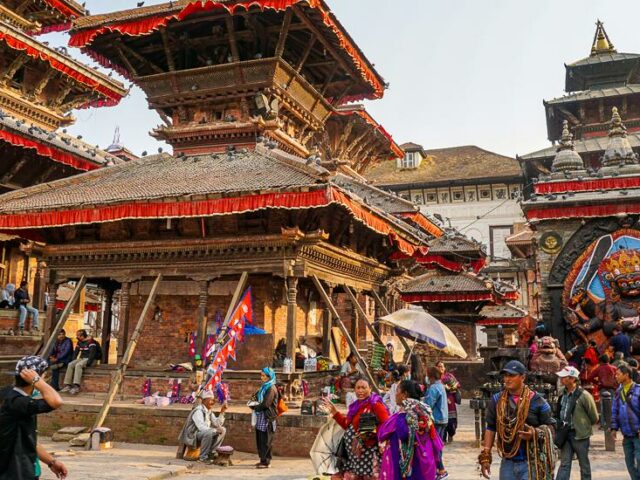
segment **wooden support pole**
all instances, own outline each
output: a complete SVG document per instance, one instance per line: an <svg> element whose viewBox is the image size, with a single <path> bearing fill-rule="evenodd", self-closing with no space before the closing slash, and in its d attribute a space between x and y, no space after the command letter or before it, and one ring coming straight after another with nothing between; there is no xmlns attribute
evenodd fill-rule
<svg viewBox="0 0 640 480"><path fill-rule="evenodd" d="M344 288L350 299L353 306L358 310L360 315L364 318L365 325L370 332L374 338L377 343L383 344L382 340L378 333L368 319L366 313L362 307L357 300L357 298L353 292L348 286L344 285Z"/></svg>
<svg viewBox="0 0 640 480"><path fill-rule="evenodd" d="M335 307L323 287L320 281L316 275L311 276L313 282L326 305L330 309L335 321L340 329L348 344L351 351L356 357L360 366L361 367L370 383L372 389L379 394L379 388L368 366L360 354L346 327L342 321Z"/></svg>
<svg viewBox="0 0 640 480"><path fill-rule="evenodd" d="M41 352L41 356L46 360L56 338L56 332L63 328L75 304L80 296L80 292L83 290L86 283L86 277L82 276L78 282L72 294L58 320L55 326L49 334L48 338ZM53 307L55 309L55 303Z"/></svg>
<svg viewBox="0 0 640 480"><path fill-rule="evenodd" d="M240 61L239 49L238 48L236 34L234 26L234 21L233 17L229 16L225 18L225 21L229 37L229 45L231 52L233 62L237 62Z"/></svg>
<svg viewBox="0 0 640 480"><path fill-rule="evenodd" d="M209 281L199 281L199 295L198 312L197 325L196 348L196 354L201 355L206 342L205 343L207 327L207 309L208 291ZM204 357L203 360L203 365L204 363Z"/></svg>
<svg viewBox="0 0 640 480"><path fill-rule="evenodd" d="M405 352L404 357L405 364L409 359L412 352L411 348L405 339L402 336L398 335L397 336L401 343L403 347ZM386 315L391 314L382 300L379 296L378 293L372 290L371 292L375 302L376 302L379 307Z"/></svg>
<svg viewBox="0 0 640 480"><path fill-rule="evenodd" d="M286 331L287 353L287 357L291 359L292 363L292 372L295 372L295 357L297 337L297 293L298 277L287 277L286 281L287 285L287 327Z"/></svg>
<svg viewBox="0 0 640 480"><path fill-rule="evenodd" d="M47 302L47 311L43 333L46 336L52 334L54 326L56 322L56 316L57 310L56 306L57 300L57 293L58 285L55 283L53 274L49 278L49 283L47 287L48 291Z"/></svg>
<svg viewBox="0 0 640 480"><path fill-rule="evenodd" d="M126 370L136 348L138 340L142 332L147 314L155 298L159 286L162 279L162 274L159 274L156 278L146 302L140 315L135 329L124 355L120 361L117 370L113 373L108 394L96 419L90 432L102 426L106 418L118 390L125 376ZM90 449L91 441L87 442L87 449Z"/></svg>

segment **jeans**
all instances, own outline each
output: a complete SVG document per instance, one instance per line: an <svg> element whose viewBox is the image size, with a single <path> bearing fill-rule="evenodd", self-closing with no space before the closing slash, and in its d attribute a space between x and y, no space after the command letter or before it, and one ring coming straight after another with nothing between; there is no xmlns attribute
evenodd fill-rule
<svg viewBox="0 0 640 480"><path fill-rule="evenodd" d="M500 466L499 480L529 480L528 469L528 464L526 460L522 461L515 461L508 459L502 459Z"/></svg>
<svg viewBox="0 0 640 480"><path fill-rule="evenodd" d="M220 447L224 439L226 432L226 428L222 427L222 432L220 433L214 429L208 429L203 432L199 431L196 435L197 442L200 446L200 460L205 460L209 458L210 453Z"/></svg>
<svg viewBox="0 0 640 480"><path fill-rule="evenodd" d="M622 444L625 457L625 461L628 472L632 480L636 480L640 479L640 472L638 467L640 466L640 438L636 437L628 437L624 436Z"/></svg>
<svg viewBox="0 0 640 480"><path fill-rule="evenodd" d="M580 469L580 476L581 480L591 480L591 472L590 463L588 455L590 443L590 438L579 440L575 440L575 431L571 430L568 435L567 439L562 448L560 456L561 463L555 480L569 480L571 475L572 462L574 452L577 456Z"/></svg>
<svg viewBox="0 0 640 480"><path fill-rule="evenodd" d="M58 363L51 364L49 369L51 373L51 380L50 385L56 390L60 390L59 381L60 370L66 366L66 364L62 362Z"/></svg>
<svg viewBox="0 0 640 480"><path fill-rule="evenodd" d="M24 329L27 313L31 314L32 318L32 328L37 329L39 328L39 322L38 317L39 313L37 309L27 305L19 305L19 328Z"/></svg>
<svg viewBox="0 0 640 480"><path fill-rule="evenodd" d="M444 443L446 443L447 429L447 424L436 424L435 426L437 433ZM440 471L445 470L443 459L443 450L441 450L438 457L436 461L436 465L439 472Z"/></svg>

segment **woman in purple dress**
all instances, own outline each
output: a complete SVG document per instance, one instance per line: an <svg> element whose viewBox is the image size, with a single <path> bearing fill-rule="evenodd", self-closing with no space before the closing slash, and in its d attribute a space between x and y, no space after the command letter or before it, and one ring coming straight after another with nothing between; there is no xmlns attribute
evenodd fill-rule
<svg viewBox="0 0 640 480"><path fill-rule="evenodd" d="M396 399L400 411L389 418L378 430L378 439L380 443L386 442L381 464L380 475L380 480L435 480L437 475L436 463L443 448L442 440L437 434L431 413L431 409L424 403L419 400L421 393L417 383L406 379L399 384L396 395Z"/></svg>

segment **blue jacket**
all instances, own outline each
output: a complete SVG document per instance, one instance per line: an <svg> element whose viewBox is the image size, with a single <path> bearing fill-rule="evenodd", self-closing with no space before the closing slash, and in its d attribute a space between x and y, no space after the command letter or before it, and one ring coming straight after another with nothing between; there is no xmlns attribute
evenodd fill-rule
<svg viewBox="0 0 640 480"><path fill-rule="evenodd" d="M640 431L640 385L633 383L626 397L626 402L622 398L622 386L618 387L613 399L611 427L612 430L620 430L625 437L636 437Z"/></svg>
<svg viewBox="0 0 640 480"><path fill-rule="evenodd" d="M73 345L71 339L67 337L61 342L56 341L51 350L50 355L56 357L58 363L62 363L66 365L72 360L73 350Z"/></svg>
<svg viewBox="0 0 640 480"><path fill-rule="evenodd" d="M442 382L439 380L430 385L425 396L425 402L432 408L434 422L437 424L448 424L448 411L447 396L445 388Z"/></svg>

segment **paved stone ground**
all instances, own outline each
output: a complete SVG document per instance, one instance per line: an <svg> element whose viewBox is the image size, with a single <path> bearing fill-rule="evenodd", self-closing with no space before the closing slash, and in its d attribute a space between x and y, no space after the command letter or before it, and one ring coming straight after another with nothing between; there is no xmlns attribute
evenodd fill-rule
<svg viewBox="0 0 640 480"><path fill-rule="evenodd" d="M275 458L273 464L273 468L266 470L256 470L253 466L257 460L254 454L235 453L235 466L225 468L221 467L204 467L193 463L175 460L175 447L154 446L135 444L117 444L115 449L99 452L86 452L79 449L69 448L64 444L42 440L47 448L58 453L66 464L70 471L69 479L116 480L158 480L177 476L186 480L226 479L301 480L309 478L313 473L310 460L297 458ZM460 429L454 443L447 446L445 453L445 463L452 479L468 480L480 478L475 466L477 449L473 447L474 431L472 412L466 403L460 410ZM605 452L603 434L599 430L592 439L591 458L593 477L597 479L618 480L628 479L620 441L616 447L616 452ZM579 480L578 464L574 461L571 480ZM498 479L499 459L495 459L492 478ZM47 471L41 478L45 480L53 480L53 475Z"/></svg>

